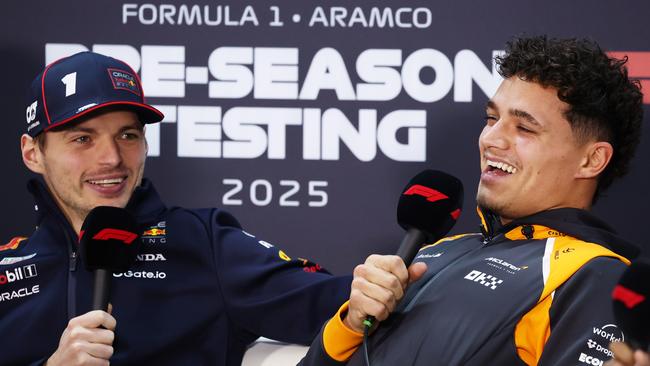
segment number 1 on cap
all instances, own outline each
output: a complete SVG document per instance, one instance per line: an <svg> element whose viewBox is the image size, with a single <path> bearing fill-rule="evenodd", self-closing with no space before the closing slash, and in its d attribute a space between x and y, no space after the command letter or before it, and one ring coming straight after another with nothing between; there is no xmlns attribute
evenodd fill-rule
<svg viewBox="0 0 650 366"><path fill-rule="evenodd" d="M76 93L76 78L77 74L78 73L74 72L64 76L61 80L65 85L66 87L66 97L73 95Z"/></svg>

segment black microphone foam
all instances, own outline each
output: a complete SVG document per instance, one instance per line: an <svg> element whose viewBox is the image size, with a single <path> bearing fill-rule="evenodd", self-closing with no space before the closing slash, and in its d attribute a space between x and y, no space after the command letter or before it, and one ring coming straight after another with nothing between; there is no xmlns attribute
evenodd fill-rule
<svg viewBox="0 0 650 366"><path fill-rule="evenodd" d="M650 343L650 262L643 260L634 261L626 270L619 281L612 294L613 302L614 315L625 336L625 341L635 348L639 348L647 351Z"/></svg>
<svg viewBox="0 0 650 366"><path fill-rule="evenodd" d="M80 234L80 254L86 269L95 273L95 278L93 300L93 309L107 310L108 298L110 290L110 280L112 272L124 272L130 268L140 250L141 241L138 232L138 226L133 216L126 209L104 206L98 206L89 212L82 226Z"/></svg>
<svg viewBox="0 0 650 366"><path fill-rule="evenodd" d="M407 231L407 235L402 242L397 254L409 265L417 251L422 244L435 242L446 235L455 224L461 212L464 195L463 185L459 179L444 172L433 170L425 170L411 179L403 190L398 203L397 214L398 223Z"/></svg>

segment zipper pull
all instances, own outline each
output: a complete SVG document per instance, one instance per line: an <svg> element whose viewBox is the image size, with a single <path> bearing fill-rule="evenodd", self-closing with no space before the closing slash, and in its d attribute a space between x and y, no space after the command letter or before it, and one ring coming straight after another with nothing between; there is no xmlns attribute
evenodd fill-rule
<svg viewBox="0 0 650 366"><path fill-rule="evenodd" d="M483 244L485 245L489 243L489 242L492 238L489 234L485 227L482 225L480 225L479 228L483 237Z"/></svg>
<svg viewBox="0 0 650 366"><path fill-rule="evenodd" d="M77 252L73 250L70 255L69 260L69 264L70 270L71 272L76 271L77 257Z"/></svg>

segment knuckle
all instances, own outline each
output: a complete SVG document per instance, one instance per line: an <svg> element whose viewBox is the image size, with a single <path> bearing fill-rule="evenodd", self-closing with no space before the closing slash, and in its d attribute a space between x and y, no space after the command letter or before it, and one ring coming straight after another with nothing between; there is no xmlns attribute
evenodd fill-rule
<svg viewBox="0 0 650 366"><path fill-rule="evenodd" d="M351 291L350 300L350 307L354 307L358 305L358 304L362 302L363 295L360 291L356 290L352 290L354 291Z"/></svg>
<svg viewBox="0 0 650 366"><path fill-rule="evenodd" d="M73 352L73 353L77 354L77 358L78 357L82 356L82 351L83 347L81 343L79 342L73 342L70 344L70 348Z"/></svg>
<svg viewBox="0 0 650 366"><path fill-rule="evenodd" d="M351 291L357 290L358 291L365 287L366 281L365 279L357 277L355 277L352 282L351 285Z"/></svg>
<svg viewBox="0 0 650 366"><path fill-rule="evenodd" d="M380 301L384 306L389 305L394 302L394 296L392 293L388 292L384 292L380 294Z"/></svg>
<svg viewBox="0 0 650 366"><path fill-rule="evenodd" d="M107 338L109 342L109 344L112 344L114 342L115 336L114 332L113 331L109 331L108 335L107 333ZM111 349L112 351L112 346Z"/></svg>
<svg viewBox="0 0 650 366"><path fill-rule="evenodd" d="M401 288L401 283L399 279L397 277L391 276L388 281L388 284L390 289L394 289Z"/></svg>
<svg viewBox="0 0 650 366"><path fill-rule="evenodd" d="M366 265L364 264L358 264L354 269L353 273L354 277L360 276L364 276L367 272Z"/></svg>
<svg viewBox="0 0 650 366"><path fill-rule="evenodd" d="M386 307L384 305L377 303L378 304L374 304L372 308L373 314L374 315L376 319L383 320L387 318L387 314L388 314Z"/></svg>
<svg viewBox="0 0 650 366"><path fill-rule="evenodd" d="M69 320L67 326L69 328L75 327L78 321L77 318L73 318Z"/></svg>
<svg viewBox="0 0 650 366"><path fill-rule="evenodd" d="M81 364L83 360L83 356L85 355L85 352L83 352L83 347L80 342L75 342L70 345L70 349L72 352L76 361Z"/></svg>
<svg viewBox="0 0 650 366"><path fill-rule="evenodd" d="M372 255L368 256L365 262L367 263L374 262L378 261L381 257L380 255L376 254L370 254Z"/></svg>
<svg viewBox="0 0 650 366"><path fill-rule="evenodd" d="M68 333L68 337L72 340L76 340L81 338L83 331L82 333L82 328L77 326L75 326L71 328Z"/></svg>
<svg viewBox="0 0 650 366"><path fill-rule="evenodd" d="M84 365L88 364L92 361L90 355L89 355L85 353L79 353L76 358L78 366L79 365Z"/></svg>
<svg viewBox="0 0 650 366"><path fill-rule="evenodd" d="M387 261L392 265L399 265L402 261L400 257L396 255L391 255L389 256L385 256L387 257Z"/></svg>
<svg viewBox="0 0 650 366"><path fill-rule="evenodd" d="M369 305L369 314L370 314L376 317L380 316L383 311L384 307L383 304L377 303L379 302L375 302Z"/></svg>

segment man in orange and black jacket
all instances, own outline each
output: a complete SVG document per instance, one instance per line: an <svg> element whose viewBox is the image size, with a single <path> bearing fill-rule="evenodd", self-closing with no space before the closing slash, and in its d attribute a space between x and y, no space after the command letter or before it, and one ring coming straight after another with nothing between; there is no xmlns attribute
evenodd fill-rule
<svg viewBox="0 0 650 366"><path fill-rule="evenodd" d="M447 238L422 248L409 268L396 256L371 256L355 270L350 299L324 327L301 365L365 365L362 344L365 318L373 315L379 322L369 338L369 364L374 365L600 365L612 356L607 344L625 337L613 320L610 293L626 266L639 250L621 239L604 223L587 212L601 191L625 173L639 139L642 116L641 95L638 84L628 79L624 60L611 59L592 41L534 37L517 39L508 44L506 54L496 59L504 80L486 107L485 125L479 139L481 174L477 197L483 232Z"/></svg>

